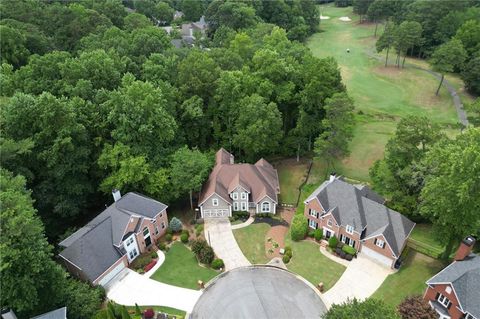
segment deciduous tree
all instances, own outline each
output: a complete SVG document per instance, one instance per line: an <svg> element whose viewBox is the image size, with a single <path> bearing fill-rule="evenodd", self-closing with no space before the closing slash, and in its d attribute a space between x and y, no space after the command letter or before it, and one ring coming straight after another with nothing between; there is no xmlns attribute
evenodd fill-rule
<svg viewBox="0 0 480 319"><path fill-rule="evenodd" d="M368 319L400 319L400 317L396 311L391 307L387 305L382 301L375 299L369 298L362 302L361 302L356 299L349 300L341 304L334 304L326 314L321 318L326 319L343 319L347 318Z"/></svg>
<svg viewBox="0 0 480 319"><path fill-rule="evenodd" d="M430 61L432 65L433 69L441 74L441 79L435 95L438 95L439 92L444 79L445 73L452 72L457 68L459 68L464 64L466 57L466 52L460 40L453 39L448 42L438 47L433 53Z"/></svg>

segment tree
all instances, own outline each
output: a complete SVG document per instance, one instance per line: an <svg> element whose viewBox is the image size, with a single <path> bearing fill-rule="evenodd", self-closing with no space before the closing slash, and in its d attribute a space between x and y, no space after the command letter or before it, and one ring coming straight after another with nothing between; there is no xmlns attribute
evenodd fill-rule
<svg viewBox="0 0 480 319"><path fill-rule="evenodd" d="M422 296L416 295L405 298L398 307L398 311L402 319L434 319L438 318L438 315L434 309L424 300L423 300Z"/></svg>
<svg viewBox="0 0 480 319"><path fill-rule="evenodd" d="M174 232L178 232L183 228L182 223L177 217L173 217L170 221L169 224L169 228Z"/></svg>
<svg viewBox="0 0 480 319"><path fill-rule="evenodd" d="M302 214L300 216L300 214L294 216L292 221L291 230L291 239L295 241L299 241L304 239L308 229L308 221L306 217Z"/></svg>
<svg viewBox="0 0 480 319"><path fill-rule="evenodd" d="M248 159L256 158L260 154L267 154L272 153L277 149L282 135L281 126L282 124L281 115L275 103L271 102L267 104L263 98L256 94L243 98L240 103L243 107L243 111L239 114L235 124L236 133L233 139L233 144L244 152Z"/></svg>
<svg viewBox="0 0 480 319"><path fill-rule="evenodd" d="M30 54L29 50L26 47L26 37L20 32L16 29L4 25L0 25L0 45L2 49L2 53L0 57L0 64L7 63L12 65L15 67L19 67L25 64Z"/></svg>
<svg viewBox="0 0 480 319"><path fill-rule="evenodd" d="M172 22L174 13L175 11L168 3L164 2L158 2L155 6L155 18L165 25L168 25Z"/></svg>
<svg viewBox="0 0 480 319"><path fill-rule="evenodd" d="M128 312L127 308L124 306L122 306L121 313L121 319L131 319L131 317L129 313Z"/></svg>
<svg viewBox="0 0 480 319"><path fill-rule="evenodd" d="M464 69L461 74L463 80L465 84L466 89L475 94L480 94L480 53L478 56L471 59L466 65Z"/></svg>
<svg viewBox="0 0 480 319"><path fill-rule="evenodd" d="M338 159L346 156L349 154L348 143L353 137L354 118L353 111L354 108L353 101L346 93L336 93L330 98L326 100L325 110L326 114L325 118L322 122L323 131L316 140L314 149L316 156L324 158L327 162L332 163L334 159Z"/></svg>
<svg viewBox="0 0 480 319"><path fill-rule="evenodd" d="M383 301L375 299L369 298L362 302L361 302L356 299L349 300L341 304L334 304L327 313L323 315L322 319L342 319L346 318L369 319L400 319L400 317L393 308L387 305Z"/></svg>
<svg viewBox="0 0 480 319"><path fill-rule="evenodd" d="M375 26L374 37L378 36L377 35L378 23L387 18L391 16L393 12L389 0L375 0L369 5L367 12L368 19L375 22Z"/></svg>
<svg viewBox="0 0 480 319"><path fill-rule="evenodd" d="M97 287L93 288L87 283L79 281L75 279L67 278L61 290L62 305L67 306L68 318L75 319L92 318L101 306L104 296L103 288Z"/></svg>
<svg viewBox="0 0 480 319"><path fill-rule="evenodd" d="M389 21L387 21L384 32L383 33L377 41L376 44L376 48L377 52L381 52L386 49L387 50L386 54L385 67L387 67L389 54L390 49L395 42L396 34L396 29L397 29L394 23Z"/></svg>
<svg viewBox="0 0 480 319"><path fill-rule="evenodd" d="M456 69L460 69L463 65L465 61L467 55L465 50L462 45L461 40L453 39L448 42L440 46L436 49L432 55L430 63L432 64L433 70L441 74L441 79L435 95L438 95L440 89L443 82L445 73L452 72Z"/></svg>
<svg viewBox="0 0 480 319"><path fill-rule="evenodd" d="M480 207L480 168L480 128L470 128L462 134L457 136L455 140L444 139L433 147L426 156L424 162L429 172L421 193L421 205L420 210L422 214L431 219L434 227L434 233L441 242L446 244L442 258L447 259L450 255L455 243L468 234L475 233L480 228L480 219L478 215L478 207Z"/></svg>
<svg viewBox="0 0 480 319"><path fill-rule="evenodd" d="M480 51L480 22L475 20L469 20L462 25L457 31L454 38L460 40L467 53L470 58Z"/></svg>
<svg viewBox="0 0 480 319"><path fill-rule="evenodd" d="M213 163L209 155L201 152L195 148L191 150L184 146L176 151L171 157L171 162L170 173L172 186L178 198L179 196L188 192L190 196L190 204L193 212L193 192L200 191L202 185L208 176L208 175Z"/></svg>
<svg viewBox="0 0 480 319"><path fill-rule="evenodd" d="M359 15L360 17L360 23L362 23L363 19L364 16L367 15L368 10L370 5L375 1L373 0L353 0L353 12Z"/></svg>
<svg viewBox="0 0 480 319"><path fill-rule="evenodd" d="M227 27L236 30L249 28L255 25L259 21L259 17L255 14L255 9L245 3L239 2L230 2L232 1L225 2L222 0L218 0L211 2L206 11L205 18L209 25L209 32L215 32L220 27Z"/></svg>
<svg viewBox="0 0 480 319"><path fill-rule="evenodd" d="M131 33L132 48L131 49L134 54L145 59L153 53L162 53L168 49L172 47L169 37L165 31L157 27L150 26L145 28L139 29L134 29Z"/></svg>
<svg viewBox="0 0 480 319"><path fill-rule="evenodd" d="M466 108L468 112L469 116L469 120L476 126L480 126L480 98L476 98L472 103L468 104L467 104ZM2 150L4 150L3 146L1 143L0 145L2 148ZM3 155L4 157L5 155L5 151L3 151Z"/></svg>
<svg viewBox="0 0 480 319"><path fill-rule="evenodd" d="M184 18L188 21L198 21L202 15L204 10L202 1L194 0L182 0L181 3L181 10L184 14Z"/></svg>
<svg viewBox="0 0 480 319"><path fill-rule="evenodd" d="M422 28L421 24L415 21L403 21L399 26L397 30L396 37L396 43L397 51L400 55L403 51L404 57L402 67L404 66L405 60L407 54L409 49L413 49L414 46L420 43L422 34ZM399 58L397 64L399 67Z"/></svg>
<svg viewBox="0 0 480 319"><path fill-rule="evenodd" d="M124 19L124 26L125 30L130 31L132 31L136 29L140 29L152 26L152 22L144 15L139 13L129 13Z"/></svg>

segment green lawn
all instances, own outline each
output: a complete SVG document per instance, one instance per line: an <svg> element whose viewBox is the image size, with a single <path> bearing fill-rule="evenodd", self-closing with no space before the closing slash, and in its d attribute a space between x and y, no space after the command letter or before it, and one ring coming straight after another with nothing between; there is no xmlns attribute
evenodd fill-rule
<svg viewBox="0 0 480 319"><path fill-rule="evenodd" d="M266 235L270 228L270 225L263 223L255 223L243 228L233 230L234 236L239 246L243 253L249 261L253 264L264 264L271 260L266 255L265 249Z"/></svg>
<svg viewBox="0 0 480 319"><path fill-rule="evenodd" d="M297 163L295 159L288 159L275 164L276 169L277 168L280 185L280 194L279 198L281 203L290 204L296 204L297 199L299 191L298 189L304 180L308 169L308 162L302 161Z"/></svg>
<svg viewBox="0 0 480 319"><path fill-rule="evenodd" d="M374 298L380 299L393 306L397 306L406 296L418 294L422 295L426 288L425 282L434 275L442 268L442 264L437 260L411 250L404 265L400 269L397 273L389 275L382 285L380 287L372 296Z"/></svg>
<svg viewBox="0 0 480 319"><path fill-rule="evenodd" d="M358 17L352 13L352 8L337 8L331 5L319 7L323 16L330 16L330 20L321 20L321 32L317 33L310 37L307 44L314 55L322 58L332 56L336 59L340 67L343 80L350 96L354 98L356 110L362 112L356 116L357 122L354 132L355 136L350 144L351 155L345 159L334 163L334 169L341 174L360 181L369 181L368 170L375 160L382 158L385 144L393 134L399 119L408 115L423 115L440 124L447 129L457 123L457 117L452 100L446 89L442 89L438 97L434 94L438 83L436 79L422 71L411 68L399 69L392 66L384 68L383 63L371 57L366 53L375 51L374 24L358 24ZM352 22L343 22L337 19L342 16L348 16L352 18ZM323 175L325 171L321 170L312 172ZM345 52L348 47L351 53Z"/></svg>
<svg viewBox="0 0 480 319"><path fill-rule="evenodd" d="M167 253L165 261L159 269L155 272L151 278L164 283L186 288L194 289L198 289L197 281L200 280L207 282L218 274L217 272L211 269L200 266L197 261L193 253L183 244L179 242L174 242Z"/></svg>
<svg viewBox="0 0 480 319"><path fill-rule="evenodd" d="M428 224L416 224L410 236L410 238L421 243L441 252L444 250L444 245L440 244L437 239L433 236L432 225Z"/></svg>

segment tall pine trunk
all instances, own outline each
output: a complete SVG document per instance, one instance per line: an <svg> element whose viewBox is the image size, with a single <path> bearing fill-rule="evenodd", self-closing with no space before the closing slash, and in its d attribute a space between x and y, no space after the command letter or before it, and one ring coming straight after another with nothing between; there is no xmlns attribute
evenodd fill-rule
<svg viewBox="0 0 480 319"><path fill-rule="evenodd" d="M190 190L189 194L190 196L190 201L191 209L193 212L193 190Z"/></svg>
<svg viewBox="0 0 480 319"><path fill-rule="evenodd" d="M389 54L390 46L388 46L387 49L386 56L385 67L387 67Z"/></svg>
<svg viewBox="0 0 480 319"><path fill-rule="evenodd" d="M441 80L436 92L437 97L438 96L440 88L441 88L444 78L444 74L442 74Z"/></svg>
<svg viewBox="0 0 480 319"><path fill-rule="evenodd" d="M404 68L405 61L406 57L406 53L405 53L402 64L402 68Z"/></svg>

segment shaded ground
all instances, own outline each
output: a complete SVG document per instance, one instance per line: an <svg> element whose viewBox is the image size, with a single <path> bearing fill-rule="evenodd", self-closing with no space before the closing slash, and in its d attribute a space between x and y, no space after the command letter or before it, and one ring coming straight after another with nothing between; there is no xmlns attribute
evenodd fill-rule
<svg viewBox="0 0 480 319"><path fill-rule="evenodd" d="M284 160L274 163L275 168L277 169L280 185L280 192L279 199L280 203L294 205L297 200L299 191L299 187L305 179L308 168L308 159L302 159L298 162L294 159L284 159Z"/></svg>

